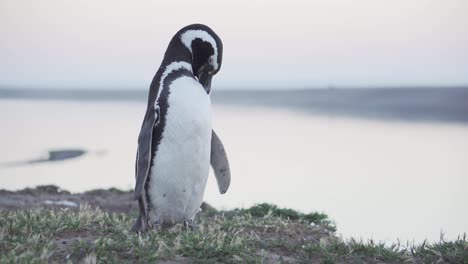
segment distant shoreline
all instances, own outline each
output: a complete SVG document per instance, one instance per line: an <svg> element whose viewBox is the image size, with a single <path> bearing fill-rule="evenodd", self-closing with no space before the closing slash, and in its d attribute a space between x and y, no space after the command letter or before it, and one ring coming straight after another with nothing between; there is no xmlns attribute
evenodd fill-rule
<svg viewBox="0 0 468 264"><path fill-rule="evenodd" d="M54 88L26 88L20 87L0 86L0 99L28 99L45 100L49 99L64 100L83 100L96 101L107 100L130 101L146 101L148 94L148 89L106 89L100 88L92 89L66 88L62 89ZM465 95L468 95L468 86L427 87L412 86L406 87L402 86L394 87L383 87L343 88L330 87L328 88L318 88L266 89L261 89L257 88L249 89L223 89L213 90L212 95L215 99L221 98L225 101L224 96L236 94L243 95L287 94L288 93L297 94L312 93L310 94L342 93L386 93L390 91L399 92L403 91L417 93L422 93L438 91L446 92L450 93L454 91L466 92Z"/></svg>
<svg viewBox="0 0 468 264"><path fill-rule="evenodd" d="M302 111L308 113L331 117L354 117L370 119L379 119L392 121L431 122L456 123L468 124L468 87L398 87L392 88L340 88L318 89L264 90L214 90L212 96L212 103L217 104L251 106L262 106L276 108L284 108ZM146 104L148 90L113 90L65 89L61 90L55 89L34 89L0 88L0 100L17 99L79 101L141 102Z"/></svg>

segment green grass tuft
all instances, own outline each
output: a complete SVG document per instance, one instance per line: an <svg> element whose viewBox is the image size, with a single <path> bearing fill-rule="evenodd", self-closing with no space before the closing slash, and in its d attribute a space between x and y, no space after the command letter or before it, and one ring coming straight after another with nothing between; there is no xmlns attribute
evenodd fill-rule
<svg viewBox="0 0 468 264"><path fill-rule="evenodd" d="M307 214L304 214L288 208L280 208L275 205L270 204L266 203L261 203L246 209L236 209L227 213L244 214L249 214L254 217L264 217L268 215L287 219L295 221L301 221L305 222L309 224L319 225L323 227L332 232L336 232L336 226L329 218L326 214L322 213L315 212Z"/></svg>

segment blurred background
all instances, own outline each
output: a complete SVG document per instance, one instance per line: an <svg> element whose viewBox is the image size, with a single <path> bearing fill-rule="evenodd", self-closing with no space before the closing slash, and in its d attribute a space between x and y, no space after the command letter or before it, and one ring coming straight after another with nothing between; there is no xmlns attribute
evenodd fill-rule
<svg viewBox="0 0 468 264"><path fill-rule="evenodd" d="M142 2L118 1L1 0L0 5L0 189L15 190L42 184L54 184L73 192L112 187L129 190L134 186L134 167L137 138L145 110L149 84L159 66L168 43L175 32L187 24L202 23L209 25L224 41L223 69L212 79L213 126L226 146L232 169L232 186L226 195L219 195L213 175L209 179L205 200L221 210L267 202L308 212L323 211L335 220L342 236L387 241L438 241L441 233L449 240L468 230L468 4L465 0L324 1L146 1Z"/></svg>

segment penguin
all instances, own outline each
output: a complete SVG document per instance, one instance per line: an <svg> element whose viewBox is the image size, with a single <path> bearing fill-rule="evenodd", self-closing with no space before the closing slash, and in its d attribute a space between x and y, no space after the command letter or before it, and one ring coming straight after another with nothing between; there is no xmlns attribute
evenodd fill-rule
<svg viewBox="0 0 468 264"><path fill-rule="evenodd" d="M202 24L193 24L180 29L170 41L161 64L150 85L147 108L138 138L138 145L136 159L134 199L138 200L139 215L132 226L133 231L138 232L172 226L182 223L184 228L191 230L197 227L193 219L200 210L211 164L217 181L219 191L222 195L228 190L231 180L229 163L224 146L217 134L213 131L211 121L211 104L210 97L212 77L221 69L223 46L221 39L211 28Z"/></svg>

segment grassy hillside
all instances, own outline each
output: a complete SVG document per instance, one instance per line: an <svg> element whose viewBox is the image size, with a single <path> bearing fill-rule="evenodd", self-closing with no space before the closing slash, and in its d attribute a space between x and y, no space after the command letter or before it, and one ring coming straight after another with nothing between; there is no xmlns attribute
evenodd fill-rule
<svg viewBox="0 0 468 264"><path fill-rule="evenodd" d="M206 210L200 214L198 232L188 232L177 226L168 230L141 234L131 233L130 228L136 212L118 213L105 212L87 205L82 205L76 209L50 209L0 210L0 263L62 263L66 262L81 263L146 263L150 262L169 263L355 263L468 263L468 243L465 236L453 241L443 241L433 244L424 243L420 245L386 245L370 241L342 240L334 235L336 228L326 215L319 213L304 214L288 209L281 209L269 204L261 204L250 208L227 211Z"/></svg>

